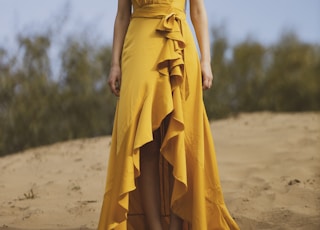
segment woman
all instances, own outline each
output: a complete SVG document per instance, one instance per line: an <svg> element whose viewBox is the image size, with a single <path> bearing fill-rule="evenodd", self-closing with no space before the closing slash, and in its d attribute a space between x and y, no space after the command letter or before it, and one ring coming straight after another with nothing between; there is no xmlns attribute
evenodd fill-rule
<svg viewBox="0 0 320 230"><path fill-rule="evenodd" d="M109 77L109 84L113 93L119 97L115 118L106 187L99 225L99 230L114 229L158 230L163 229L192 229L196 230L215 229L239 229L226 208L221 190L210 128L202 99L202 89L210 89L213 78L211 69L210 50L207 19L203 0L190 0L190 14L197 38L201 55L201 61L199 61L196 47L185 17L185 0L118 0L118 10L115 22L112 58L112 64Z"/></svg>

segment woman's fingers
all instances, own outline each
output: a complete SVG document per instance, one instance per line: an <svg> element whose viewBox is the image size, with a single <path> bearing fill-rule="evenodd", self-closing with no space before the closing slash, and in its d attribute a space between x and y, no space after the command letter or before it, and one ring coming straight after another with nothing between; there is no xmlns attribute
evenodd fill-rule
<svg viewBox="0 0 320 230"><path fill-rule="evenodd" d="M212 85L212 81L210 80L207 80L203 81L203 89L205 90L210 89Z"/></svg>
<svg viewBox="0 0 320 230"><path fill-rule="evenodd" d="M119 96L120 92L120 85L116 79L110 79L109 82L108 82L112 93L117 96Z"/></svg>
<svg viewBox="0 0 320 230"><path fill-rule="evenodd" d="M203 89L205 90L210 89L212 85L213 77L211 75L207 76L208 75L203 75L203 83L202 81Z"/></svg>
<svg viewBox="0 0 320 230"><path fill-rule="evenodd" d="M117 69L112 68L110 72L109 77L108 83L110 88L112 92L115 96L119 96L120 94L121 78L121 74L120 69L116 68Z"/></svg>
<svg viewBox="0 0 320 230"><path fill-rule="evenodd" d="M202 62L201 64L202 78L202 85L204 90L210 89L212 85L213 77L212 69L211 68L211 64L206 62Z"/></svg>

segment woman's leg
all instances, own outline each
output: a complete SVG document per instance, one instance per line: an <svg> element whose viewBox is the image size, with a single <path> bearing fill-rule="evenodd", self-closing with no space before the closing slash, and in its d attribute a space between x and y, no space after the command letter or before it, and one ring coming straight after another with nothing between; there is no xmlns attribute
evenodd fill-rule
<svg viewBox="0 0 320 230"><path fill-rule="evenodd" d="M148 229L153 230L162 230L161 224L160 195L160 189L159 168L160 146L160 135L159 131L154 131L154 140L146 144L140 148L140 168L141 174L138 179L140 189L140 193L142 204L146 218Z"/></svg>
<svg viewBox="0 0 320 230"><path fill-rule="evenodd" d="M146 144L140 148L140 168L141 174L138 180L142 205L144 212L145 212L148 229L153 230L162 230L161 223L160 184L159 168L160 150L161 140L160 135L160 131L158 130L153 133L154 140ZM181 230L183 222L181 218L171 212L170 219L170 230ZM172 176L170 178L170 194L172 194L174 180ZM172 175L172 166L168 166L170 167L171 175Z"/></svg>
<svg viewBox="0 0 320 230"><path fill-rule="evenodd" d="M179 217L176 215L171 211L170 218L170 225L169 230L182 230L183 220ZM170 169L170 187L170 193L172 197L173 186L174 184L173 169L171 165L169 165Z"/></svg>
<svg viewBox="0 0 320 230"><path fill-rule="evenodd" d="M170 220L170 225L169 230L182 230L182 227L183 223L182 219L173 213L171 211Z"/></svg>

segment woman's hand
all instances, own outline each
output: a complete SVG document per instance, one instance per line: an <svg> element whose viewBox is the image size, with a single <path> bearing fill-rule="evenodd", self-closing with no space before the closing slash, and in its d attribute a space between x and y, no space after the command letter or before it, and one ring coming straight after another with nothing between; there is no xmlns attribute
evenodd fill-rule
<svg viewBox="0 0 320 230"><path fill-rule="evenodd" d="M119 97L120 93L121 79L121 70L120 66L112 66L110 70L108 81L108 83L112 92L115 96Z"/></svg>
<svg viewBox="0 0 320 230"><path fill-rule="evenodd" d="M201 63L202 79L202 85L204 90L210 89L212 85L213 77L212 69L211 68L211 64L209 63Z"/></svg>

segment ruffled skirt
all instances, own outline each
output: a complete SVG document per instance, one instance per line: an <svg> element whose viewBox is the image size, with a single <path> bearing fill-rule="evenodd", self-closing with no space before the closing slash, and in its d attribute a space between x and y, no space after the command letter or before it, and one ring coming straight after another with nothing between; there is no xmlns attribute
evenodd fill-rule
<svg viewBox="0 0 320 230"><path fill-rule="evenodd" d="M99 225L99 230L114 229L129 229L144 230L144 213L140 204L139 189L136 180L140 173L140 147L153 140L153 132L160 127L164 119L168 118L166 132L161 145L160 175L161 193L161 210L164 226L167 226L171 209L185 221L184 228L197 230L214 229L239 229L226 208L221 189L213 141L202 98L202 84L201 73L197 50L193 38L186 21L179 13L163 18L145 18L137 16L132 19L126 35L122 56L122 74L121 91L116 110L105 192ZM169 176L174 176L173 196L169 196ZM168 164L173 165L173 171L171 175Z"/></svg>

